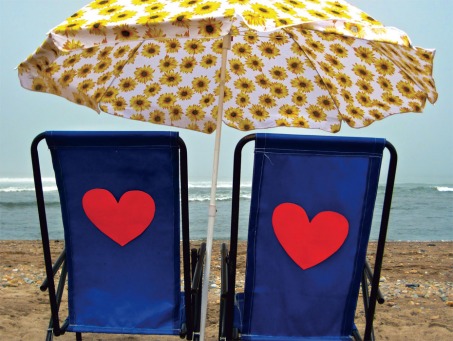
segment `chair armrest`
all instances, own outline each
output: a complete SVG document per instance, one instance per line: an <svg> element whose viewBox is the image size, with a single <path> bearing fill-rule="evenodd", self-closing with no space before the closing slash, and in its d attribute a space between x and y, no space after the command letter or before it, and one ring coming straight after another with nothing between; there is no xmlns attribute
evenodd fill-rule
<svg viewBox="0 0 453 341"><path fill-rule="evenodd" d="M66 258L66 249L63 249L63 250L56 261L52 267L52 272L54 276L56 276L55 275L62 265ZM40 287L41 292L42 291L46 291L48 288L48 278L46 277Z"/></svg>
<svg viewBox="0 0 453 341"><path fill-rule="evenodd" d="M199 291L203 273L204 260L206 251L206 243L202 243L198 251L198 257L197 262L195 268L193 272L192 284L191 291L195 293Z"/></svg>
<svg viewBox="0 0 453 341"><path fill-rule="evenodd" d="M227 264L228 252L227 247L225 243L221 243L221 283L220 300L219 323L218 340L224 340L226 333L225 327L226 317L226 303L228 296L228 262Z"/></svg>
<svg viewBox="0 0 453 341"><path fill-rule="evenodd" d="M373 273L371 269L371 267L368 261L366 261L365 264L364 271L367 277L369 282L371 283L373 279ZM378 287L377 296L377 301L380 305L381 304L385 303L385 299L380 289Z"/></svg>
<svg viewBox="0 0 453 341"><path fill-rule="evenodd" d="M197 340L199 339L199 335L201 319L201 307L202 285L202 281L204 266L204 262L206 250L206 243L202 243L199 249L191 249L192 267L192 275L191 294L190 296L192 308L191 307L191 312L193 320L193 328L192 332L188 334L189 339Z"/></svg>
<svg viewBox="0 0 453 341"><path fill-rule="evenodd" d="M228 272L227 259L228 253L227 248L225 243L222 243L221 248L221 294L223 298L227 293L228 291Z"/></svg>

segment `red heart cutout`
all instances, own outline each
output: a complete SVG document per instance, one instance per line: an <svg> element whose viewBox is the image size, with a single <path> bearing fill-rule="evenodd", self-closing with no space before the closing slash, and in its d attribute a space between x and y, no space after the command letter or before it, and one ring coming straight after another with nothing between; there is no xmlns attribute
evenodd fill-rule
<svg viewBox="0 0 453 341"><path fill-rule="evenodd" d="M86 192L82 200L83 209L90 220L99 230L121 246L125 245L143 233L153 220L155 212L155 204L153 198L148 194L142 191L135 190L129 191L124 193L118 202L109 190L102 189L93 189Z"/></svg>
<svg viewBox="0 0 453 341"><path fill-rule="evenodd" d="M348 220L342 215L338 213L330 211L319 212L310 222L304 209L298 205L291 203L284 203L277 206L273 212L272 221L274 231L280 243L286 252L301 268L305 270L314 266L324 261L335 253L341 246L344 242L348 234L349 226Z"/></svg>

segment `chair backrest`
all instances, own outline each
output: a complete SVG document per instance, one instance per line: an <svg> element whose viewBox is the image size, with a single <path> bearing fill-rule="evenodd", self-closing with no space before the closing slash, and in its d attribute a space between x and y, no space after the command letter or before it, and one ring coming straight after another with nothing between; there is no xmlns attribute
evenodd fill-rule
<svg viewBox="0 0 453 341"><path fill-rule="evenodd" d="M171 132L45 132L38 140L45 138L51 153L61 204L64 230L68 276L69 331L84 332L151 334L179 334L184 317L184 298L181 294L180 263L180 175L181 187L185 252L189 253L188 247L189 235L188 229L187 166L185 147L177 133ZM184 261L185 285L190 289L190 275L189 264ZM44 226L43 236L48 232ZM180 157L182 168L180 172Z"/></svg>
<svg viewBox="0 0 453 341"><path fill-rule="evenodd" d="M248 239L246 274L241 332L244 340L256 336L273 336L280 340L293 337L338 337L347 339L352 333L354 316L365 259L378 186L382 156L386 141L379 139L268 134L256 134L254 165ZM237 218L232 217L232 244L237 235Z"/></svg>

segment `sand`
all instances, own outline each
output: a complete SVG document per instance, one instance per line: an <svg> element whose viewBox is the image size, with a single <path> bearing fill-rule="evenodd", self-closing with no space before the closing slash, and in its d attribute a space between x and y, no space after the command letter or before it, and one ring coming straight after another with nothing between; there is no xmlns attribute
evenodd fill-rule
<svg viewBox="0 0 453 341"><path fill-rule="evenodd" d="M453 242L387 242L381 281L381 288L386 298L386 303L377 306L375 321L375 333L377 340L453 340ZM22 340L31 341L44 339L49 317L47 294L40 291L39 286L44 278L43 261L40 241L0 241L0 340ZM218 326L218 311L220 282L219 243L215 242L213 251L211 286L209 297L207 329L207 340L216 340ZM167 337L111 335L103 334L84 334L84 340L171 340ZM238 266L243 270L245 263L245 244L241 243L239 250ZM363 310L359 307L356 318L359 328L363 327ZM54 340L75 340L74 333L68 333ZM57 251L62 249L63 242L52 242L52 247ZM370 257L374 252L375 244L371 244L369 250ZM243 273L238 274L239 284L243 283Z"/></svg>

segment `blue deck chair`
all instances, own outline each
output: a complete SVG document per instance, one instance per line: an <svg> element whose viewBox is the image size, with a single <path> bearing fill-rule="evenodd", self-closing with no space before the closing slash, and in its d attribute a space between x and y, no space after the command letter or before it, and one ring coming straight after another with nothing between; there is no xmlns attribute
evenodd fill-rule
<svg viewBox="0 0 453 341"><path fill-rule="evenodd" d="M364 339L369 340L374 338L372 323L377 300L384 301L378 287L396 166L396 152L391 144L382 139L266 134L248 135L238 143L235 151L231 232L229 251L222 244L222 286L219 336L220 340L339 340L362 339L355 326L354 319L361 283L364 296L366 320ZM255 139L255 150L244 291L235 293L241 163L242 148L245 144ZM366 255L377 191L384 147L390 151L391 156L379 239L373 277L366 259ZM371 281L371 293L367 283Z"/></svg>
<svg viewBox="0 0 453 341"><path fill-rule="evenodd" d="M49 132L38 135L32 143L32 159L47 278L40 289L49 291L51 315L47 336L47 341L68 331L76 333L76 339L81 340L83 333L179 335L188 339L196 338L199 326L200 295L204 245L198 249L190 249L188 197L187 152L183 141L173 132ZM41 140L46 141L50 150L61 204L65 243L64 251L56 261L52 262L41 176L38 147ZM69 317L60 323L59 310L67 276ZM57 272L61 273L57 287L54 278ZM180 271L181 257L183 266L182 286ZM182 233L182 257L180 249L180 237Z"/></svg>

